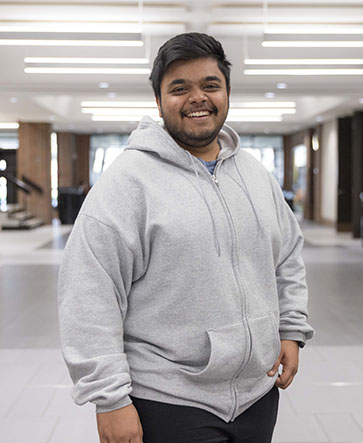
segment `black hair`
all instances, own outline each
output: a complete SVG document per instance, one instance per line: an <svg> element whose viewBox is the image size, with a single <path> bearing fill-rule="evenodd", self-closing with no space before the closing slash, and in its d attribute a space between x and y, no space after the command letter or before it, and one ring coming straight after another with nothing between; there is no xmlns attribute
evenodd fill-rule
<svg viewBox="0 0 363 443"><path fill-rule="evenodd" d="M180 34L170 39L160 47L153 64L153 68L149 78L150 80L156 97L160 98L161 92L160 87L163 77L171 64L179 60L186 60L202 58L206 57L215 59L221 72L222 72L225 78L228 94L230 90L230 72L231 64L226 57L221 43L209 35L201 33L192 32Z"/></svg>

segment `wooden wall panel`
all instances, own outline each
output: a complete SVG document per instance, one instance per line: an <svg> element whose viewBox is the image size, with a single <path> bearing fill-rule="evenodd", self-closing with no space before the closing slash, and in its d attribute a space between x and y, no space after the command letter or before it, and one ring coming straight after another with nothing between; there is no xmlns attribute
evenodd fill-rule
<svg viewBox="0 0 363 443"><path fill-rule="evenodd" d="M40 218L46 223L51 223L52 216L51 195L51 147L50 143L51 125L47 123L28 123L20 122L18 131L19 137L19 148L17 152L17 175L20 179L23 174L43 189L43 195L33 192L30 196L26 197L22 192L18 191L18 201L28 208L34 215Z"/></svg>
<svg viewBox="0 0 363 443"><path fill-rule="evenodd" d="M71 133L61 132L57 133L58 155L58 187L69 187L76 186L79 184L74 182L74 171L76 154L75 147L75 135Z"/></svg>
<svg viewBox="0 0 363 443"><path fill-rule="evenodd" d="M74 179L77 186L82 182L87 189L89 188L90 165L90 136L86 134L76 135L76 149L78 161L77 162L77 167L75 173Z"/></svg>

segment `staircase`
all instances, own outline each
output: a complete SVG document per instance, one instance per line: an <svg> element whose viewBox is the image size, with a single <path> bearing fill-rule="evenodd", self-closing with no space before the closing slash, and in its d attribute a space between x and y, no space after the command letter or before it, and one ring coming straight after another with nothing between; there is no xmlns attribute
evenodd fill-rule
<svg viewBox="0 0 363 443"><path fill-rule="evenodd" d="M42 220L33 216L29 211L25 211L21 205L17 204L8 204L6 210L0 212L0 229L5 230L27 230L35 228L40 226L44 224Z"/></svg>

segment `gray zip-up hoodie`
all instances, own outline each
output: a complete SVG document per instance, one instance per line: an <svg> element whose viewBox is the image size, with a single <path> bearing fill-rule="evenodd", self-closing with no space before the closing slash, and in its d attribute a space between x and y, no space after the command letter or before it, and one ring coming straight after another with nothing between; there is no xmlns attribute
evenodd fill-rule
<svg viewBox="0 0 363 443"><path fill-rule="evenodd" d="M151 400L202 408L227 421L232 420L271 389L276 379L266 376L279 354L281 338L304 342L313 336L313 330L307 323L307 292L304 266L300 255L303 241L296 219L285 202L278 184L258 161L238 148L238 135L226 125L219 135L221 149L214 175L210 174L203 164L176 143L160 125L145 117L130 137L129 145L102 176L88 195L67 244L59 277L59 310L63 354L75 385L73 395L76 403L94 402L98 413L113 410L132 403L128 395Z"/></svg>

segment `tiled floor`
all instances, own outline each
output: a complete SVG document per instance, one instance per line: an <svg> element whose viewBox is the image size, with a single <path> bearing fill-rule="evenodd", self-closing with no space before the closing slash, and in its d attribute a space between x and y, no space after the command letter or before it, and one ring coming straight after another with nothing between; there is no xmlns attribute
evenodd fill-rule
<svg viewBox="0 0 363 443"><path fill-rule="evenodd" d="M70 395L71 383L60 353L57 319L56 290L56 278L63 247L70 230L67 226L41 227L30 233L0 232L0 442L13 443L98 443L94 409L92 405L80 407L74 405ZM301 353L300 370L292 386L281 394L280 410L273 443L363 443L363 328L362 323L363 301L363 249L358 240L351 240L348 235L337 235L331 229L305 224L304 229L306 244L304 254L308 275L311 321L317 332L316 337Z"/></svg>

